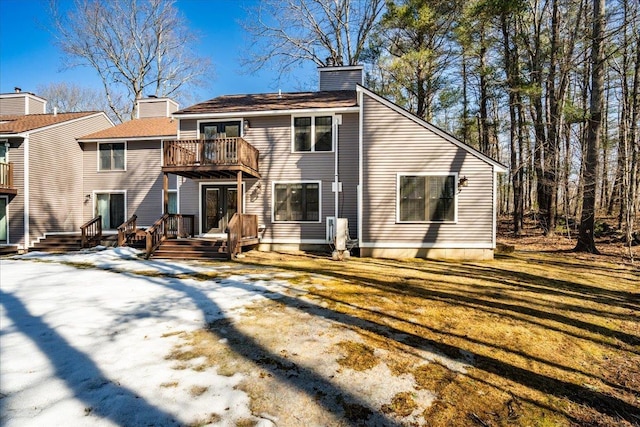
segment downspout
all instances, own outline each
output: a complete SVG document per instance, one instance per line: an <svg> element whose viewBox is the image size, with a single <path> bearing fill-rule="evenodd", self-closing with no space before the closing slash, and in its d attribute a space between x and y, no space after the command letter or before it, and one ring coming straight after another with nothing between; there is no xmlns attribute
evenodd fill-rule
<svg viewBox="0 0 640 427"><path fill-rule="evenodd" d="M24 185L24 248L25 252L29 252L28 251L30 239L30 206L29 199L30 195L29 188L30 190L29 179L29 162L30 158L29 153L29 134L26 134L24 138Z"/></svg>
<svg viewBox="0 0 640 427"><path fill-rule="evenodd" d="M335 161L334 178L334 217L337 219L339 216L339 165L338 154L339 150L338 147L339 143L338 132L338 127L341 120L341 116L336 115L333 122L334 132Z"/></svg>
<svg viewBox="0 0 640 427"><path fill-rule="evenodd" d="M362 240L363 232L363 194L362 196L363 188L362 189L363 181L363 125L364 121L363 112L364 109L363 100L364 99L362 90L356 86L359 109L360 108L358 120L359 120L358 131L358 142L359 146L358 165L359 172L357 192L358 231L358 243L360 247L362 247L363 239Z"/></svg>
<svg viewBox="0 0 640 427"><path fill-rule="evenodd" d="M492 228L492 248L495 252L496 246L497 221L498 199L497 188L498 174L494 166L493 171L493 208L492 223L493 221Z"/></svg>

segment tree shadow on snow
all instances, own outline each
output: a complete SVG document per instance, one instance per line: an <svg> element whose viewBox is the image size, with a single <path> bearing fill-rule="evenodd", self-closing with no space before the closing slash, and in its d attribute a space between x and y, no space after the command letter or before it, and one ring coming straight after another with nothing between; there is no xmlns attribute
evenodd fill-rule
<svg viewBox="0 0 640 427"><path fill-rule="evenodd" d="M26 306L15 295L0 290L0 302L4 307L7 315L13 322L17 331L29 338L49 360L55 371L56 377L62 380L78 400L82 401L87 407L86 411L111 421L119 426L139 426L143 425L174 426L180 425L172 415L154 406L131 390L107 378L104 374L88 356L75 348L41 318L30 313ZM86 414L78 414L78 418Z"/></svg>

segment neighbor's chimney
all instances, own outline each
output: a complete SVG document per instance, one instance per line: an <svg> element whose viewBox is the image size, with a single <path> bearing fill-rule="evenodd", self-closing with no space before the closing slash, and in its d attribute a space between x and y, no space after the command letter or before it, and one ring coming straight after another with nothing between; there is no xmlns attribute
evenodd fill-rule
<svg viewBox="0 0 640 427"><path fill-rule="evenodd" d="M15 93L19 93L21 92L21 88L19 87L14 87Z"/></svg>

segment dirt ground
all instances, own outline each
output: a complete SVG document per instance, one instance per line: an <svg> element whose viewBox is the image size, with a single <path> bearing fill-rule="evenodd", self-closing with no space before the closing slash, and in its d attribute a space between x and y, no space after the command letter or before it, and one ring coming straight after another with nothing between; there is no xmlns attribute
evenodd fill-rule
<svg viewBox="0 0 640 427"><path fill-rule="evenodd" d="M268 277L288 280L287 292L269 294L268 302L255 304L238 317L216 321L203 330L182 334L183 344L166 357L176 360L177 369L202 370L213 367L224 375L244 374L245 379L239 387L250 395L255 418L242 425L315 426L640 426L640 270L620 245L599 241L600 256L568 253L576 242L560 235L548 239L531 227L523 238L512 238L506 231L498 241L516 247L514 252L498 255L494 261L470 263L416 260L379 260L354 258L340 263L322 254L285 254L250 252L235 266L259 288Z"/></svg>

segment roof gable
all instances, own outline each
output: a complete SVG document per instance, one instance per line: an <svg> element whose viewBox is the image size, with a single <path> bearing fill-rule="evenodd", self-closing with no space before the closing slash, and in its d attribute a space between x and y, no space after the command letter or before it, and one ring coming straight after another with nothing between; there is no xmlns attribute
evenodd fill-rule
<svg viewBox="0 0 640 427"><path fill-rule="evenodd" d="M161 137L177 137L177 121L168 117L154 117L150 118L134 119L104 130L78 138L79 141L87 142L92 140L113 139L134 139L145 138L149 139Z"/></svg>
<svg viewBox="0 0 640 427"><path fill-rule="evenodd" d="M370 90L358 84L356 90L376 100L386 106L411 120L451 143L465 150L474 156L493 166L496 171L501 172L507 172L507 167L454 137L445 131L430 123L420 118L414 114Z"/></svg>
<svg viewBox="0 0 640 427"><path fill-rule="evenodd" d="M95 115L105 113L99 112L75 112L73 113L43 114L15 115L4 115L0 116L0 135L7 134L16 134L38 130L50 126L64 123L70 121Z"/></svg>

